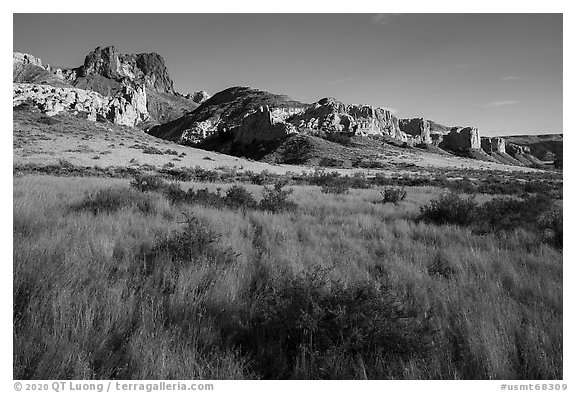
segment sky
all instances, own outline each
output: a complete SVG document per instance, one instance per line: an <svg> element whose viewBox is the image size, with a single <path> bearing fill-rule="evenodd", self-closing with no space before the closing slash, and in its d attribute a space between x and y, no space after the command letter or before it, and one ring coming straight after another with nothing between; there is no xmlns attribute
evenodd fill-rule
<svg viewBox="0 0 576 393"><path fill-rule="evenodd" d="M200 89L212 94L232 86L248 86L290 96L296 100L311 103L325 97L334 97L347 104L366 104L393 109L399 117L424 117L445 125L478 127L485 136L521 134L562 133L562 42L563 14L14 14L13 50L31 54L50 64L65 67L76 67L82 64L85 56L97 46L115 45L120 53L158 52L164 58L177 91L186 94Z"/></svg>

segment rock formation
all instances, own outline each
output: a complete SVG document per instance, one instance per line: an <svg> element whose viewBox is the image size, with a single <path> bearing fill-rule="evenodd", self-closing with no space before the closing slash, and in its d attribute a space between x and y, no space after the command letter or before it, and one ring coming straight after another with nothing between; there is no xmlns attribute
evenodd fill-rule
<svg viewBox="0 0 576 393"><path fill-rule="evenodd" d="M153 53L131 54L120 54L112 45L104 48L97 48L87 55L83 65L74 69L61 69L50 66L34 56L14 51L13 83L44 84L61 88L73 88L96 92L103 96L111 97L106 101L111 105L109 113L117 113L106 117L117 119L123 124L137 125L146 128L178 118L196 108L198 104L175 92L173 84L164 61L160 55ZM36 102L46 101L46 96L38 96ZM47 102L59 102L59 98L54 97Z"/></svg>
<svg viewBox="0 0 576 393"><path fill-rule="evenodd" d="M13 64L16 65L21 65L19 64L28 65L32 65L49 70L48 67L44 66L41 59L40 59L28 54L17 52L13 52Z"/></svg>
<svg viewBox="0 0 576 393"><path fill-rule="evenodd" d="M367 105L347 105L332 98L324 98L315 103L303 112L287 120L297 128L302 131L306 131L312 133L335 132L342 132L357 135L386 135L403 141L407 141L407 136L400 131L397 120L390 111L382 108L377 108Z"/></svg>
<svg viewBox="0 0 576 393"><path fill-rule="evenodd" d="M68 74L61 69L55 68L36 57L31 55L18 52L13 52L13 82L20 83L44 83L59 86L69 86L68 80L66 79Z"/></svg>
<svg viewBox="0 0 576 393"><path fill-rule="evenodd" d="M253 112L248 114L244 117L241 125L233 130L234 140L236 143L249 144L258 141L269 141L279 139L291 134L297 133L296 128L291 124L284 121L285 118L280 111L272 112L267 104Z"/></svg>
<svg viewBox="0 0 576 393"><path fill-rule="evenodd" d="M506 153L506 144L504 138L490 137L481 137L481 147L487 154L498 153Z"/></svg>
<svg viewBox="0 0 576 393"><path fill-rule="evenodd" d="M147 88L158 92L175 93L172 80L169 75L168 71L163 58L159 55L155 53L127 54L119 54L114 45L103 48L98 47L87 55L83 65L76 70L78 78L87 77L93 75L100 75L111 80L121 81L125 78L131 81L136 81L144 84Z"/></svg>
<svg viewBox="0 0 576 393"><path fill-rule="evenodd" d="M407 134L412 137L413 141L417 144L421 143L430 144L432 143L430 124L427 119L421 118L413 118L409 119L399 119L399 127L401 131Z"/></svg>
<svg viewBox="0 0 576 393"><path fill-rule="evenodd" d="M271 124L275 124L305 110L309 105L292 100L288 97L246 87L232 87L217 93L205 102L196 110L170 122L151 128L148 132L152 135L165 139L193 144L201 142L210 137L220 133L233 133L246 128L242 128L246 123L245 117L254 113L267 106L273 118ZM262 135L262 128L255 134ZM260 126L265 122L259 122Z"/></svg>
<svg viewBox="0 0 576 393"><path fill-rule="evenodd" d="M207 92L203 91L197 91L189 95L188 93L185 97L185 98L189 99L198 104L201 104L206 101L210 98L210 96Z"/></svg>
<svg viewBox="0 0 576 393"><path fill-rule="evenodd" d="M531 154L531 150L530 147L516 144L508 142L505 147L507 153L513 156L515 156L519 154Z"/></svg>
<svg viewBox="0 0 576 393"><path fill-rule="evenodd" d="M454 127L449 133L444 136L442 142L438 145L444 149L456 152L473 149L478 150L481 148L480 136L477 128L467 127L462 128L460 127Z"/></svg>
<svg viewBox="0 0 576 393"><path fill-rule="evenodd" d="M111 97L103 96L98 93L81 89L34 84L13 84L13 106L17 106L25 102L37 107L49 116L53 116L65 110L86 113L88 119L95 120L99 116L115 123L134 127L139 121L145 120L147 115L145 111L145 88L135 89L126 84L123 94Z"/></svg>

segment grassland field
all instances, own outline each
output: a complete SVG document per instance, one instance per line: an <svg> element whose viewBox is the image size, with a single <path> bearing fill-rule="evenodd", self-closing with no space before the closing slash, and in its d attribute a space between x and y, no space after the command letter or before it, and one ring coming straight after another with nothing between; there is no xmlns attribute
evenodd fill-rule
<svg viewBox="0 0 576 393"><path fill-rule="evenodd" d="M562 379L563 358L562 250L542 240L540 235L519 227L509 231L480 234L466 226L429 224L418 219L422 207L447 191L436 187L406 187L406 199L395 204L378 204L381 188L353 189L338 195L322 192L319 186L293 184L289 199L297 204L296 210L276 213L253 209L216 208L200 204L173 204L162 193L137 191L129 185L131 179L92 177L62 177L24 173L14 177L13 195L14 241L14 379L286 379ZM100 190L111 189L127 195L126 204L97 213L82 209L82 203ZM225 193L232 183L182 182L181 187L220 189ZM242 184L258 201L262 196L263 186ZM495 196L480 194L475 197L478 202L491 201Z"/></svg>

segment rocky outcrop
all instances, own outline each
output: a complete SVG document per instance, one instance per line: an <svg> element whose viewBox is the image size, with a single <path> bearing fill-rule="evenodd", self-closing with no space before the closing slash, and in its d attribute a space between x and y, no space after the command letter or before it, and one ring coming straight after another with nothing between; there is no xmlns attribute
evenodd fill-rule
<svg viewBox="0 0 576 393"><path fill-rule="evenodd" d="M75 88L95 92L111 98L107 101L114 107L108 108L117 115L109 115L125 124L131 124L134 118L138 126L148 128L158 124L171 121L195 109L199 105L174 91L173 82L170 77L163 58L155 53L129 54L120 54L113 45L103 48L97 48L87 55L83 65L74 69L62 69L53 67L34 56L14 51L13 83L44 84L61 88ZM207 93L201 91L197 98L199 100L206 98Z"/></svg>
<svg viewBox="0 0 576 393"><path fill-rule="evenodd" d="M325 98L320 100L301 113L287 120L301 131L306 131L310 133L337 132L342 132L357 135L385 135L405 141L407 140L406 134L402 133L398 125L398 120L394 117L390 111L382 108L377 108L367 105L347 105L332 98Z"/></svg>
<svg viewBox="0 0 576 393"><path fill-rule="evenodd" d="M431 130L430 124L427 119L421 118L413 118L409 119L399 119L399 127L401 131L412 137L414 143L418 144L421 143L430 144L432 143Z"/></svg>
<svg viewBox="0 0 576 393"><path fill-rule="evenodd" d="M189 99L198 104L201 104L206 101L210 98L210 96L207 92L203 91L198 91L191 94L186 94L185 98Z"/></svg>
<svg viewBox="0 0 576 393"><path fill-rule="evenodd" d="M19 65L31 65L50 70L49 69L49 65L48 67L43 64L42 60L38 58L28 54L17 52L13 52L13 64L14 66Z"/></svg>
<svg viewBox="0 0 576 393"><path fill-rule="evenodd" d="M94 75L99 75L112 80L120 81L126 78L131 81L144 84L145 87L158 92L175 93L172 80L169 75L168 71L163 58L158 53L124 54L120 54L113 45L103 48L98 47L87 55L83 65L77 69L78 78Z"/></svg>
<svg viewBox="0 0 576 393"><path fill-rule="evenodd" d="M197 144L212 136L221 133L231 134L243 129L242 126L246 124L246 117L267 106L273 119L271 123L276 124L304 111L310 105L295 101L284 95L279 95L247 87L231 87L215 94L195 110L175 120L152 128L148 131L151 135L170 140L192 144ZM256 134L261 135L262 127ZM266 120L258 123L265 124ZM243 136L238 138L242 140Z"/></svg>
<svg viewBox="0 0 576 393"><path fill-rule="evenodd" d="M132 126L146 119L148 115L146 111L145 100L145 90L143 86L136 89L126 84L122 93L113 97L103 96L98 93L81 89L33 84L13 84L13 106L17 106L25 102L37 107L48 116L52 116L64 111L81 112L86 113L89 120L96 120L99 116L112 122L123 125Z"/></svg>
<svg viewBox="0 0 576 393"><path fill-rule="evenodd" d="M13 82L20 83L44 83L62 87L63 86L69 86L69 82L67 79L68 73L58 68L54 68L50 65L44 62L39 58L28 54L17 52L13 52Z"/></svg>
<svg viewBox="0 0 576 393"><path fill-rule="evenodd" d="M444 135L443 139L439 146L444 149L456 152L473 149L477 150L481 148L481 144L479 132L477 128L467 127L462 128L460 127L454 127L448 134Z"/></svg>
<svg viewBox="0 0 576 393"><path fill-rule="evenodd" d="M506 153L506 144L504 138L492 137L481 137L481 147L487 154L498 153Z"/></svg>
<svg viewBox="0 0 576 393"><path fill-rule="evenodd" d="M506 145L506 152L511 155L515 156L519 154L531 154L531 150L530 147L507 142Z"/></svg>
<svg viewBox="0 0 576 393"><path fill-rule="evenodd" d="M296 128L291 124L284 121L285 117L281 111L273 111L266 105L253 112L246 115L243 120L240 126L233 130L234 140L235 143L249 144L258 141L269 141L283 138L288 135L297 133Z"/></svg>

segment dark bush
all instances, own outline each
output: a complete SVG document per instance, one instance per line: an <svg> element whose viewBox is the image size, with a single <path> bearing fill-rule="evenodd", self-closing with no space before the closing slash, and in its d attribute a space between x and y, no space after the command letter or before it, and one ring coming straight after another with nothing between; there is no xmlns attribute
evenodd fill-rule
<svg viewBox="0 0 576 393"><path fill-rule="evenodd" d="M229 249L222 249L216 246L220 240L221 236L209 229L206 224L202 223L196 218L190 215L184 215L183 227L158 240L152 249L148 251L145 259L150 261L156 259L161 255L169 256L172 262L181 266L202 261L207 261L219 264L223 263L228 264L233 262L234 258L234 253Z"/></svg>
<svg viewBox="0 0 576 393"><path fill-rule="evenodd" d="M332 182L322 185L321 192L327 194L344 194L348 192L350 187L349 183L346 178L342 177L337 177Z"/></svg>
<svg viewBox="0 0 576 393"><path fill-rule="evenodd" d="M450 224L467 225L473 222L477 205L473 198L464 199L454 193L442 195L439 199L431 201L428 205L421 207L419 220L426 222L437 224Z"/></svg>
<svg viewBox="0 0 576 393"><path fill-rule="evenodd" d="M406 198L407 194L406 190L403 188L395 188L389 187L391 188L385 187L384 191L380 192L382 196L382 200L373 203L381 204L392 203L397 204L402 201Z"/></svg>
<svg viewBox="0 0 576 393"><path fill-rule="evenodd" d="M450 189L454 190L455 192L472 194L477 192L478 189L475 183L465 176L463 179L458 179L450 182Z"/></svg>
<svg viewBox="0 0 576 393"><path fill-rule="evenodd" d="M558 206L550 209L539 217L538 223L538 227L543 231L545 240L553 246L562 250L563 246L563 211L562 206Z"/></svg>
<svg viewBox="0 0 576 393"><path fill-rule="evenodd" d="M193 204L200 204L217 208L225 207L225 202L224 198L221 194L219 189L215 192L208 191L208 188L199 189L195 190L191 188L187 191L186 196L186 202Z"/></svg>
<svg viewBox="0 0 576 393"><path fill-rule="evenodd" d="M563 226L562 207L559 205L548 196L543 194L538 194L524 199L502 198L496 198L483 204L477 208L477 219L473 227L476 232L485 233L521 229L542 235L543 240L558 248L563 248Z"/></svg>
<svg viewBox="0 0 576 393"><path fill-rule="evenodd" d="M548 209L550 202L543 194L525 199L521 199L505 197L495 198L485 203L477 208L477 218L475 222L475 230L482 233L495 232L503 230L508 231L518 228L522 228L529 231L533 231L537 230L537 221L539 216Z"/></svg>
<svg viewBox="0 0 576 393"><path fill-rule="evenodd" d="M263 197L259 204L259 208L265 211L276 213L287 211L292 211L298 208L296 204L288 199L288 196L293 193L293 189L283 189L287 182L277 181L272 188L264 186Z"/></svg>
<svg viewBox="0 0 576 393"><path fill-rule="evenodd" d="M237 209L254 209L257 207L257 203L252 194L247 191L245 187L237 185L234 185L228 189L224 198L225 204L229 207Z"/></svg>
<svg viewBox="0 0 576 393"><path fill-rule="evenodd" d="M170 202L174 204L187 203L188 201L188 193L180 187L179 183L175 182L171 182L163 186L161 190L164 195L168 200Z"/></svg>
<svg viewBox="0 0 576 393"><path fill-rule="evenodd" d="M424 318L425 313L408 300L400 297L398 292L384 285L362 282L345 286L337 282L329 281L322 270L318 269L300 275L276 281L265 277L263 285L251 287L246 300L251 306L242 317L244 328L235 336L235 340L253 362L257 372L265 378L357 378L363 376L370 378L382 377L384 372L377 364L378 360L406 360L424 355L431 347L433 332L429 322L430 314Z"/></svg>
<svg viewBox="0 0 576 393"><path fill-rule="evenodd" d="M144 147L142 151L144 154L157 155L163 155L164 153L159 149L155 147L151 146L146 146L148 147Z"/></svg>
<svg viewBox="0 0 576 393"><path fill-rule="evenodd" d="M71 206L72 211L88 211L94 214L107 213L112 213L126 207L134 206L140 211L147 214L154 213L155 206L150 196L127 188L108 188L99 190L94 193L86 195L82 201Z"/></svg>

